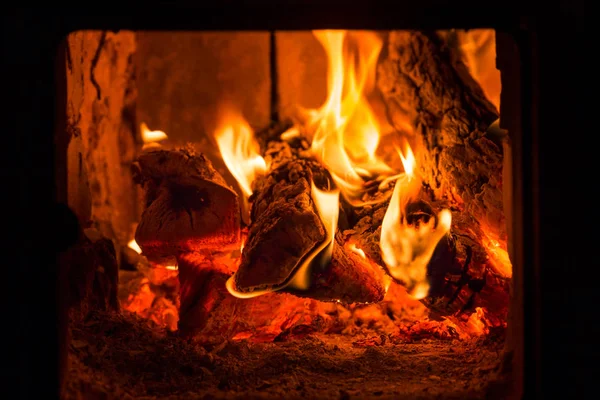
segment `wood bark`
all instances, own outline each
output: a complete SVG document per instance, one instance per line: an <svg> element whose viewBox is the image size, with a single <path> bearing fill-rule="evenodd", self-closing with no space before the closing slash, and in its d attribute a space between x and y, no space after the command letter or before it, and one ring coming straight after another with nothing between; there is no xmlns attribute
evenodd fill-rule
<svg viewBox="0 0 600 400"><path fill-rule="evenodd" d="M138 211L137 196L129 168L140 145L136 142L135 129L135 106L137 98L135 71L132 59L136 49L135 32L123 30L117 32L87 30L70 33L66 39L67 121L67 144L66 155L68 203L84 227L90 226L90 222L108 238L115 239L115 243L126 243L131 239L132 225L137 221Z"/></svg>
<svg viewBox="0 0 600 400"><path fill-rule="evenodd" d="M136 240L145 255L151 259L158 259L175 256L180 253L218 249L222 251L235 248L240 245L240 209L237 195L225 182L205 156L184 148L170 151L162 150L148 152L141 155L135 164L136 180L143 185L146 191L146 207L136 231Z"/></svg>
<svg viewBox="0 0 600 400"><path fill-rule="evenodd" d="M447 314L483 306L496 315L504 315L508 302L508 278L510 274L510 262L503 255L506 251L506 233L503 209L502 182L502 141L488 133L488 128L498 117L498 113L469 74L459 55L455 53L435 33L409 32L390 32L388 52L378 69L378 85L388 109L389 116L396 129L406 132L406 126L413 126L413 143L417 143L417 164L424 182L421 198L428 206L427 212L435 215L443 208L450 208L453 217L451 233L440 242L428 267L431 288L430 295L424 302L435 312ZM387 203L358 210L356 218L357 223L347 232L372 259L381 262L378 244L381 224Z"/></svg>
<svg viewBox="0 0 600 400"><path fill-rule="evenodd" d="M329 239L311 196L311 184L326 186L328 174L319 163L304 153L306 146L294 148L282 141L271 141L266 152L273 170L255 183L255 190L252 197L251 222L248 239L243 251L241 264L235 276L236 288L243 292L279 288L291 280L302 264L321 244ZM331 261L322 267L310 265L310 287L304 291L286 287L282 289L298 295L326 301L341 300L348 302L372 302L382 300L385 293L383 286L384 273L379 267L373 265L347 250L340 241L335 242Z"/></svg>

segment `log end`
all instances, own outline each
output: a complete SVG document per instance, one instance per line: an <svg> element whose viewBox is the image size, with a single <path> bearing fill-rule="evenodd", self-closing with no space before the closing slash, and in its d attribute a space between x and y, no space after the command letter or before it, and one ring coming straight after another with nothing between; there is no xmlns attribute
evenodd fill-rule
<svg viewBox="0 0 600 400"><path fill-rule="evenodd" d="M184 186L173 184L161 188L157 198L144 210L134 238L149 259L156 259L183 253L212 249L226 250L240 247L240 212L237 194L229 189L220 185L206 181L199 181L193 186Z"/></svg>
<svg viewBox="0 0 600 400"><path fill-rule="evenodd" d="M287 184L284 193L273 198L269 208L259 215L257 220L253 222L249 235L249 240L242 253L242 261L235 277L236 287L241 291L247 291L259 289L269 289L282 284L289 279L305 257L317 246L325 240L325 231L321 221L314 210L310 196L310 188L306 179L300 179L292 185ZM277 184L272 191L278 192Z"/></svg>

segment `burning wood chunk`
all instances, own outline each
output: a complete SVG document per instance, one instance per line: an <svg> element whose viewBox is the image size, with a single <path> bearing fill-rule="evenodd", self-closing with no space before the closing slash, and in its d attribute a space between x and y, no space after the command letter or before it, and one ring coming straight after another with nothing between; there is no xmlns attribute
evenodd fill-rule
<svg viewBox="0 0 600 400"><path fill-rule="evenodd" d="M159 259L186 252L239 247L240 233L240 209L236 193L229 187L204 155L196 155L189 148L169 151L161 150L148 152L141 155L135 165L137 172L136 180L143 185L146 191L147 206L137 228L135 238L145 255L151 259Z"/></svg>
<svg viewBox="0 0 600 400"><path fill-rule="evenodd" d="M311 265L307 270L309 285L301 290L287 285L299 271L300 267L327 241L331 240L311 196L311 186L309 182L326 181L328 174L319 163L312 159L298 157L299 152L285 143L272 141L266 153L271 157L271 165L278 166L265 177L255 182L255 191L252 197L251 224L248 239L243 251L241 264L235 275L236 291L245 292L279 289L302 296L325 301L372 302L381 300L384 295L384 271L345 249L339 241L333 247L332 259L323 266Z"/></svg>
<svg viewBox="0 0 600 400"><path fill-rule="evenodd" d="M506 251L507 241L503 208L502 181L502 146L499 140L486 132L498 116L498 111L486 98L481 88L471 76L458 55L438 36L426 33L397 31L390 33L388 57L380 64L378 84L386 103L392 122L397 129L404 129L407 123L416 128L417 137L422 137L422 151L417 151L420 158L417 162L426 189L419 196L429 202L434 211L447 207L452 210L452 225L449 235L439 243L428 266L428 276L431 284L430 297L423 300L430 308L445 315L484 306L491 312L497 314L505 313L508 307L508 280L511 274L511 266ZM362 244L367 254L370 248ZM373 240L371 232L366 241Z"/></svg>
<svg viewBox="0 0 600 400"><path fill-rule="evenodd" d="M409 118L412 126L417 126L426 151L419 151L421 159L417 162L425 182L431 189L436 200L448 200L450 204L470 215L492 235L495 240L507 241L503 209L502 182L502 146L486 132L494 121L498 119L498 113L493 104L488 101L480 86L470 75L467 68L456 54L437 36L419 32L395 31L390 34L388 58L381 63L379 69L380 77L378 83L393 120Z"/></svg>
<svg viewBox="0 0 600 400"><path fill-rule="evenodd" d="M388 279L384 271L380 266L370 262L357 253L347 249L340 240L336 240L333 250L331 261L323 267L314 266L310 275L310 285L308 289L301 291L286 288L282 290L301 296L305 296L322 301L338 300L343 303L352 303L356 302L365 303L377 302L383 300L386 291L385 284Z"/></svg>
<svg viewBox="0 0 600 400"><path fill-rule="evenodd" d="M247 242L242 253L242 261L236 276L236 285L239 290L244 291L266 289L283 284L292 274L307 255L326 239L325 229L315 209L310 196L310 186L307 180L303 177L293 181L282 180L277 182L273 179L273 185L267 190L258 194L254 203L252 212L253 218Z"/></svg>
<svg viewBox="0 0 600 400"><path fill-rule="evenodd" d="M181 288L181 301L179 325L180 335L205 343L218 343L230 339L247 339L255 341L272 341L281 334L298 329L301 325L304 330L325 331L324 318L315 311L317 302L313 300L300 298L284 293L271 293L248 299L241 299L233 296L225 289L225 283L230 276L234 268L223 259L219 260L215 257L189 253L180 255L178 259Z"/></svg>

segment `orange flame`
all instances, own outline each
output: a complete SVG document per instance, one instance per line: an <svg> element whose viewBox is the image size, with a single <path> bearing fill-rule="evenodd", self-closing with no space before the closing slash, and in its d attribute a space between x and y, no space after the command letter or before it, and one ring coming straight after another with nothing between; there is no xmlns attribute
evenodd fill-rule
<svg viewBox="0 0 600 400"><path fill-rule="evenodd" d="M457 41L464 58L464 62L472 76L479 84L488 99L499 109L500 107L500 101L501 83L500 72L496 67L496 52L495 29L472 29L467 31L461 30L457 30Z"/></svg>
<svg viewBox="0 0 600 400"><path fill-rule="evenodd" d="M127 246L135 251L139 254L143 253L142 252L142 250L134 239L130 241Z"/></svg>
<svg viewBox="0 0 600 400"><path fill-rule="evenodd" d="M168 138L165 132L158 130L151 131L146 124L147 123L141 122L140 127L141 134L144 144L142 150L149 148L156 147L160 147L160 144L158 143Z"/></svg>
<svg viewBox="0 0 600 400"><path fill-rule="evenodd" d="M438 242L449 231L451 223L451 214L449 210L442 210L438 217L439 221L437 227L433 218L418 227L409 226L406 218L405 210L410 200L414 199L420 190L422 183L420 178L414 175L415 167L415 158L409 146L406 155L401 157L406 172L396 180L396 184L381 227L380 246L383 260L387 266L390 273L395 279L404 282L411 295L418 299L426 297L429 290L429 284L426 276L428 263Z"/></svg>
<svg viewBox="0 0 600 400"><path fill-rule="evenodd" d="M366 259L366 255L364 251L361 249L357 247L355 243L350 243L348 246L351 251L359 255L364 259Z"/></svg>
<svg viewBox="0 0 600 400"><path fill-rule="evenodd" d="M258 175L263 174L268 170L264 159L259 154L259 147L254 137L253 131L246 120L238 113L229 110L223 117L223 122L219 128L217 128L215 136L222 158L228 169L236 180L244 196L244 202L247 206L247 199L252 193L252 184Z"/></svg>
<svg viewBox="0 0 600 400"><path fill-rule="evenodd" d="M326 51L328 58L328 96L323 106L315 110L305 110L307 121L307 129L312 135L311 151L327 168L346 199L353 205L365 204L359 200L364 192L364 179L387 174L392 174L393 170L376 156L380 138L380 130L375 116L364 94L374 88L376 62L382 46L382 41L374 32L351 32L334 30L312 31ZM344 52L345 42L349 50Z"/></svg>

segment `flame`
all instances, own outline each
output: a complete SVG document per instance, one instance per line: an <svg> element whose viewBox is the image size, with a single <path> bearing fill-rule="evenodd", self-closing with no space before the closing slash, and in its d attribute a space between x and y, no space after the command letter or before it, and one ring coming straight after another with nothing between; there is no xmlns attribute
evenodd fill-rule
<svg viewBox="0 0 600 400"><path fill-rule="evenodd" d="M405 156L401 154L401 158L406 172L397 179L392 196L382 223L381 229L380 246L383 260L387 266L390 273L394 278L405 283L410 294L417 299L421 299L427 296L429 288L426 276L428 263L438 242L449 231L451 223L451 214L449 210L442 210L438 217L438 223L436 227L434 217L417 227L409 225L404 211L409 202L414 199L419 192L422 184L421 179L414 174L416 163L412 152L409 146Z"/></svg>
<svg viewBox="0 0 600 400"><path fill-rule="evenodd" d="M215 138L223 160L231 173L236 180L244 196L245 205L248 198L252 193L252 184L258 175L263 174L267 171L267 166L264 159L259 154L259 146L254 137L254 133L246 120L239 114L232 111L228 111L223 116L221 125L216 131Z"/></svg>
<svg viewBox="0 0 600 400"><path fill-rule="evenodd" d="M147 144L164 140L168 138L165 132L158 130L151 131L143 121L140 126L141 135L144 143Z"/></svg>
<svg viewBox="0 0 600 400"><path fill-rule="evenodd" d="M307 131L312 133L311 149L314 156L321 161L329 171L345 198L353 205L365 204L359 200L364 192L364 179L393 174L393 170L376 156L380 138L380 128L374 113L364 94L373 90L375 82L376 63L382 47L382 41L374 32L350 32L339 30L312 31L326 51L328 58L328 96L322 108L304 111L307 122ZM348 49L344 51L344 43Z"/></svg>
<svg viewBox="0 0 600 400"><path fill-rule="evenodd" d="M474 79L479 83L487 98L499 109L500 105L501 80L500 72L496 67L496 52L495 29L472 29L467 31L461 30L457 31L458 44L463 55L465 64Z"/></svg>
<svg viewBox="0 0 600 400"><path fill-rule="evenodd" d="M364 259L366 259L366 255L364 251L361 249L357 247L355 243L350 243L348 246L351 251L359 255Z"/></svg>
<svg viewBox="0 0 600 400"><path fill-rule="evenodd" d="M134 239L130 241L127 246L135 251L139 254L143 253L142 252L142 250Z"/></svg>
<svg viewBox="0 0 600 400"><path fill-rule="evenodd" d="M288 287L301 291L306 290L310 287L311 268L316 262L322 267L327 265L331 260L333 250L335 233L337 226L339 211L339 200L340 190L335 190L327 192L319 189L311 181L311 196L315 204L317 211L326 231L327 239L317 246L303 261L290 280L282 285L273 288L262 290L257 290L250 292L240 292L235 287L235 274L228 279L226 283L226 287L229 293L235 297L244 299L251 298L275 291L278 291Z"/></svg>
<svg viewBox="0 0 600 400"><path fill-rule="evenodd" d="M321 267L325 267L331 261L334 243L335 232L337 227L339 212L339 190L335 190L328 192L318 189L311 181L311 196L315 204L316 209L326 231L327 239L312 253L307 257L290 282L289 286L295 289L302 290L308 289L310 285L310 267L313 261L318 262Z"/></svg>

